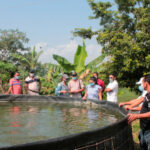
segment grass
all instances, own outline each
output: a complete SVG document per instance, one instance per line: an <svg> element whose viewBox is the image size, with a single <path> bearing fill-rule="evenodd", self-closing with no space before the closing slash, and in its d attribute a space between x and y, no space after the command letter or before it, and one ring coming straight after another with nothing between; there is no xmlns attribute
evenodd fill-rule
<svg viewBox="0 0 150 150"><path fill-rule="evenodd" d="M119 91L118 96L119 94L118 99L119 103L122 102L124 102L129 101L133 99L135 99L140 95L138 95L134 92L131 91L127 88L120 88ZM137 120L133 122L132 125L132 129L133 137L135 144L135 149L138 150L139 148L139 143L138 136L140 129L139 120Z"/></svg>

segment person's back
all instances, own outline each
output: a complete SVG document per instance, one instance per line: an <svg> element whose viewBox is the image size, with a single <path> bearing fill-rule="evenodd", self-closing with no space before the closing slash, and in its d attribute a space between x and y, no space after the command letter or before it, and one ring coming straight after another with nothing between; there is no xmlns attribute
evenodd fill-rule
<svg viewBox="0 0 150 150"><path fill-rule="evenodd" d="M103 88L103 92L105 88L105 84L104 81L99 78L98 79L98 74L99 73L95 72L93 74L93 78L94 76L97 80L97 83L95 83Z"/></svg>
<svg viewBox="0 0 150 150"><path fill-rule="evenodd" d="M103 90L105 89L105 85L104 81L98 78L97 81L97 85L101 86Z"/></svg>

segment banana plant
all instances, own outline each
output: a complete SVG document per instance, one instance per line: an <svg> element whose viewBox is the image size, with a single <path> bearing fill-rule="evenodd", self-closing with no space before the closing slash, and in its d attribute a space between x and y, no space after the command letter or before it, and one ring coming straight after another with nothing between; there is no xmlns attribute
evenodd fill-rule
<svg viewBox="0 0 150 150"><path fill-rule="evenodd" d="M26 55L25 55L11 54L13 55L11 56L18 60L21 64L25 64L24 63L31 69L35 69L37 65L39 58L43 52L44 51L36 52L35 45L32 50L33 51L31 51Z"/></svg>
<svg viewBox="0 0 150 150"><path fill-rule="evenodd" d="M85 69L85 62L87 55L85 44L84 40L83 42L83 46L78 45L78 47L74 57L74 64L70 63L67 59L61 56L57 55L53 55L53 57L61 66L65 71L70 72L73 70L74 70L78 73Z"/></svg>
<svg viewBox="0 0 150 150"><path fill-rule="evenodd" d="M74 70L78 73L82 73L85 69L96 70L96 68L99 68L102 62L106 56L106 54L103 54L96 58L86 65L85 66L85 61L88 56L87 53L85 43L83 39L83 46L81 46L79 45L75 54L74 59L74 64L70 63L67 59L61 56L57 55L53 55L53 57L60 65L64 70L69 72L73 70Z"/></svg>

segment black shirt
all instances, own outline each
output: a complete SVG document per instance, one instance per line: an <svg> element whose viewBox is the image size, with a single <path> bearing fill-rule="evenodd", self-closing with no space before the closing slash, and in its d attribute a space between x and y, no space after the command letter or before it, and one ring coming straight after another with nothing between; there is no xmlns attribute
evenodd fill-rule
<svg viewBox="0 0 150 150"><path fill-rule="evenodd" d="M140 112L141 114L144 113L150 112L150 93L149 93L147 94L146 94L143 104L142 108ZM150 130L150 118L142 118L144 119L140 119L140 126L143 131L145 131Z"/></svg>

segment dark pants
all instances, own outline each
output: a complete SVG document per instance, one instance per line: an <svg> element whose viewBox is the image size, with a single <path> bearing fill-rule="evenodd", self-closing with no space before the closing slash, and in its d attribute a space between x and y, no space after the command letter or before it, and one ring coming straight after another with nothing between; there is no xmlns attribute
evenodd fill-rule
<svg viewBox="0 0 150 150"><path fill-rule="evenodd" d="M143 150L150 150L150 130L145 132L144 132L141 130L139 134L140 145L140 149Z"/></svg>

